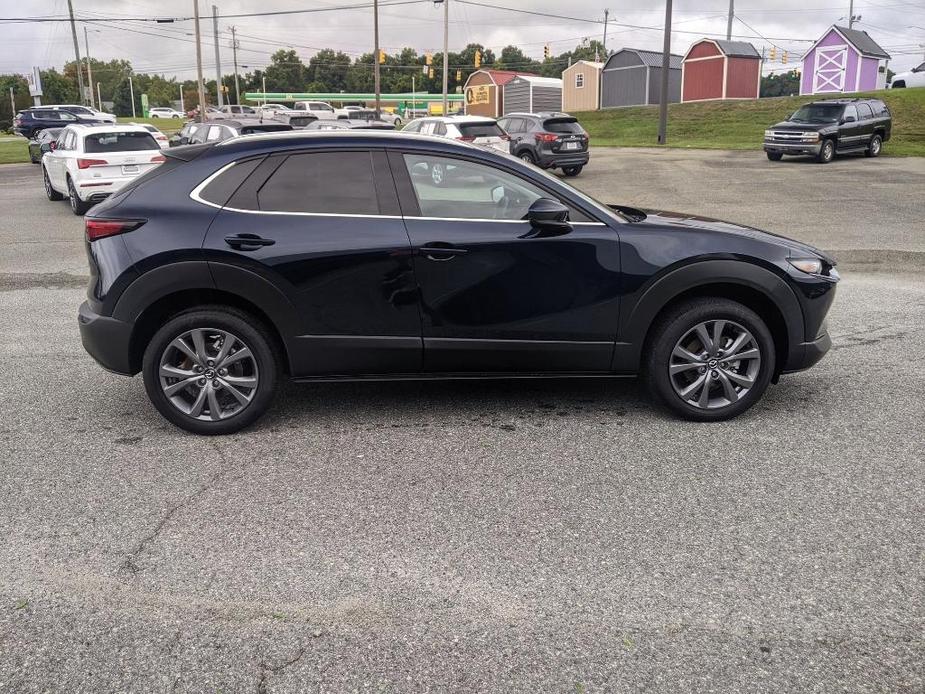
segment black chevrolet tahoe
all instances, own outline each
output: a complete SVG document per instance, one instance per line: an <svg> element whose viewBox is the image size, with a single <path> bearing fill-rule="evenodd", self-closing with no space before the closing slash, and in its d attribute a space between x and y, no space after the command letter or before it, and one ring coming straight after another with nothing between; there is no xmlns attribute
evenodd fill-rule
<svg viewBox="0 0 925 694"><path fill-rule="evenodd" d="M890 140L892 123L891 113L885 103L878 99L853 98L817 101L804 105L786 120L776 124L764 132L764 149L769 160L780 161L783 155L812 155L821 163L831 162L837 153L864 152L865 156L876 157L881 153L883 142Z"/></svg>

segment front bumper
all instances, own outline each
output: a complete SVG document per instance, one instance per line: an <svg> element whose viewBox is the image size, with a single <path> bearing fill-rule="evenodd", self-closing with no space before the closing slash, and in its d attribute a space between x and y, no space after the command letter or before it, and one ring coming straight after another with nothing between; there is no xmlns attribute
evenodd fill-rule
<svg viewBox="0 0 925 694"><path fill-rule="evenodd" d="M100 315L94 312L86 301L80 305L78 312L78 322L82 343L86 351L105 369L123 375L133 375L138 371L131 366L130 344L133 325L113 318Z"/></svg>
<svg viewBox="0 0 925 694"><path fill-rule="evenodd" d="M808 369L816 364L825 356L832 346L832 341L826 329L818 337L811 341L802 343L798 345L796 350L792 351L787 366L782 373L792 373Z"/></svg>
<svg viewBox="0 0 925 694"><path fill-rule="evenodd" d="M770 142L764 141L764 151L772 153L792 155L818 155L821 148L821 141L812 142L784 143Z"/></svg>

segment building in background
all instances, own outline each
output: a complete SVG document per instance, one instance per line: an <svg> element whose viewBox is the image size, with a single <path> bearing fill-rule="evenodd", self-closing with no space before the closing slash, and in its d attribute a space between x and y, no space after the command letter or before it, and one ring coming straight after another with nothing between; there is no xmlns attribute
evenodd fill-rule
<svg viewBox="0 0 925 694"><path fill-rule="evenodd" d="M601 71L604 64L600 62L580 60L574 63L564 70L562 74L562 110L567 112L599 110L600 106L600 85Z"/></svg>
<svg viewBox="0 0 925 694"><path fill-rule="evenodd" d="M866 32L839 26L831 26L802 58L801 95L843 93L884 89L886 84L887 66L890 55L871 38Z"/></svg>
<svg viewBox="0 0 925 694"><path fill-rule="evenodd" d="M504 86L504 95L503 114L515 112L536 112L561 111L563 107L563 88L562 79L529 75L518 75Z"/></svg>
<svg viewBox="0 0 925 694"><path fill-rule="evenodd" d="M660 91L662 63L662 53L652 51L628 48L623 48L610 55L602 69L600 102L601 108L656 104L660 103ZM669 65L669 78L668 103L680 101L681 87L682 56L671 53Z"/></svg>
<svg viewBox="0 0 925 694"><path fill-rule="evenodd" d="M469 75L463 90L465 102L465 110L467 114L499 118L504 112L504 91L507 84L520 75L535 75L513 71L484 68L475 71Z"/></svg>
<svg viewBox="0 0 925 694"><path fill-rule="evenodd" d="M681 102L717 99L756 99L759 95L761 75L761 57L753 45L747 42L718 40L705 38L693 43L682 60Z"/></svg>

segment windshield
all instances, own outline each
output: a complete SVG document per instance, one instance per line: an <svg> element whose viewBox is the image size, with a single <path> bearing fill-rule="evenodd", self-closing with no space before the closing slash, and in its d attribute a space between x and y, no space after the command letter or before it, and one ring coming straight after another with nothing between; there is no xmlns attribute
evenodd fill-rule
<svg viewBox="0 0 925 694"><path fill-rule="evenodd" d="M579 124L576 119L549 119L544 122L544 129L549 132L564 134L583 134L584 130Z"/></svg>
<svg viewBox="0 0 925 694"><path fill-rule="evenodd" d="M833 104L809 104L802 107L788 119L793 122L814 123L832 123L838 121L844 108L843 104L831 103Z"/></svg>
<svg viewBox="0 0 925 694"><path fill-rule="evenodd" d="M120 152L146 150L159 150L159 146L150 133L146 132L131 131L126 132L99 133L86 135L84 145L84 152L89 153Z"/></svg>

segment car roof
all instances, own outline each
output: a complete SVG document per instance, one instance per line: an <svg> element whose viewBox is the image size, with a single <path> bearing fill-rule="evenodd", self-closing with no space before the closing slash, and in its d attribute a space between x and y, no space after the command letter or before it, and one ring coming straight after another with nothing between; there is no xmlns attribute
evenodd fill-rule
<svg viewBox="0 0 925 694"><path fill-rule="evenodd" d="M574 118L577 120L573 115L563 112L553 112L513 112L504 114L504 117L516 116L521 117L532 117L541 119L560 118Z"/></svg>
<svg viewBox="0 0 925 694"><path fill-rule="evenodd" d="M237 118L233 119L217 119L213 121L207 121L205 125L227 125L233 127L247 127L259 125L279 125L284 126L288 124L272 119L248 118Z"/></svg>
<svg viewBox="0 0 925 694"><path fill-rule="evenodd" d="M271 132L236 137L215 144L224 151L243 151L272 148L274 146L283 146L288 149L307 145L340 144L346 147L365 144L379 147L393 144L397 147L406 146L410 143L418 145L427 144L441 150L451 149L467 152L482 151L482 148L463 142L447 138L386 129L312 130L296 129L298 130Z"/></svg>
<svg viewBox="0 0 925 694"><path fill-rule="evenodd" d="M448 123L472 123L477 122L481 123L490 122L496 122L496 119L486 116L467 115L447 116L427 116L418 120L436 121Z"/></svg>
<svg viewBox="0 0 925 694"><path fill-rule="evenodd" d="M826 104L830 103L843 104L867 102L880 102L880 99L872 98L864 98L858 97L856 98L846 98L824 99L811 102L811 104Z"/></svg>
<svg viewBox="0 0 925 694"><path fill-rule="evenodd" d="M75 124L68 124L65 129L71 129L80 134L89 134L119 132L139 132L150 133L142 125L124 124L97 125Z"/></svg>

